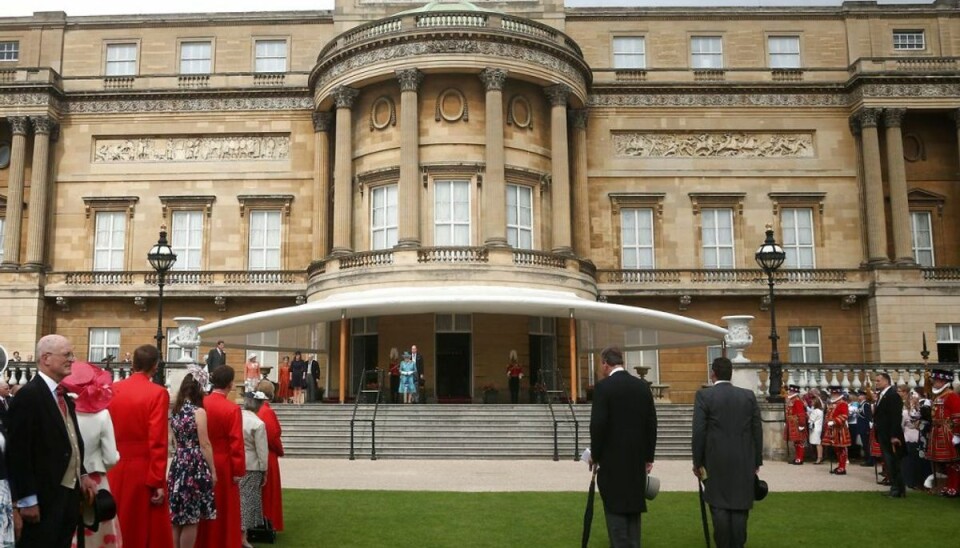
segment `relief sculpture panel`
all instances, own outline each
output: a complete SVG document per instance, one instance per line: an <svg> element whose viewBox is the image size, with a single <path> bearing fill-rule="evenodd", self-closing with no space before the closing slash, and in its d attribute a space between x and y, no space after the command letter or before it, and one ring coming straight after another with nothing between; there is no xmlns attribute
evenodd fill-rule
<svg viewBox="0 0 960 548"><path fill-rule="evenodd" d="M95 138L93 163L176 162L208 162L262 160L285 160L289 158L290 142L290 135L241 135L219 136L159 136L121 138L123 137Z"/></svg>
<svg viewBox="0 0 960 548"><path fill-rule="evenodd" d="M720 132L617 132L612 135L615 153L618 157L663 158L675 157L680 158L702 157L707 158L810 158L814 156L813 132L777 133L747 132Z"/></svg>

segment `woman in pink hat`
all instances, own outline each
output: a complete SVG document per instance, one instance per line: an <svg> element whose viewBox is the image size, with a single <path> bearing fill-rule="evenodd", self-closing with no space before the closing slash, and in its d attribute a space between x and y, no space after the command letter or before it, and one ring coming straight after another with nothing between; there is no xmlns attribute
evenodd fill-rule
<svg viewBox="0 0 960 548"><path fill-rule="evenodd" d="M98 490L110 490L106 473L111 468L119 461L120 456L117 449L112 420L107 409L113 396L112 383L112 375L96 366L86 362L74 361L71 373L61 383L75 399L77 419L84 444L84 465L90 478L97 484ZM115 517L110 520L99 524L95 531L90 528L85 528L84 546L91 548L121 547L122 543L118 521ZM73 546L78 545L75 538Z"/></svg>

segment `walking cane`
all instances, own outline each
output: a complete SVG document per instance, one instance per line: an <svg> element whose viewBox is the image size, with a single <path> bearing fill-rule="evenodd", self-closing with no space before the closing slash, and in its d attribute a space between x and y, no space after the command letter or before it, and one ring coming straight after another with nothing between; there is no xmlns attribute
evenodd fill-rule
<svg viewBox="0 0 960 548"><path fill-rule="evenodd" d="M597 471L595 467L592 476L589 486L587 504L585 510L583 521L583 527L581 548L587 548L590 536L594 510L595 488Z"/></svg>
<svg viewBox="0 0 960 548"><path fill-rule="evenodd" d="M707 548L710 548L709 529L709 525L707 520L706 507L704 499L703 487L702 483L698 478L699 501L703 532L706 545Z"/></svg>

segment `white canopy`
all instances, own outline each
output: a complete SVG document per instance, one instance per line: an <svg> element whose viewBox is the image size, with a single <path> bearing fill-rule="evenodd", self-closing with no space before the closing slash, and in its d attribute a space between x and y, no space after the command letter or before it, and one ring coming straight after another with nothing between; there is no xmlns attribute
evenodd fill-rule
<svg viewBox="0 0 960 548"><path fill-rule="evenodd" d="M592 334L590 348L579 345L582 350L591 350L604 344L616 344L631 350L713 345L722 340L727 330L708 323L664 312L585 299L568 292L500 286L451 286L394 287L342 293L301 305L253 313L216 322L200 327L200 336L208 344L222 338L231 346L252 348L256 346L244 342L249 334L295 330L320 323L346 319L430 313L451 314L502 314L540 317L573 318L588 325ZM309 352L311 345L304 342L303 337L294 337L298 340L295 346ZM643 336L625 335L630 330L639 330ZM290 339L281 335L279 340Z"/></svg>

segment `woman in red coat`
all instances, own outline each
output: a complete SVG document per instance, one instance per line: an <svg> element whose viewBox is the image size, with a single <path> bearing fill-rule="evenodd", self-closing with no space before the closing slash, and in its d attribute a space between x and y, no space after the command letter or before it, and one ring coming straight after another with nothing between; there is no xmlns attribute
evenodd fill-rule
<svg viewBox="0 0 960 548"><path fill-rule="evenodd" d="M117 448L120 455L119 463L107 473L109 485L116 501L117 514L125 545L147 548L167 548L173 546L173 541L168 502L165 492L168 451L168 430L169 392L151 380L159 362L159 353L153 345L143 345L136 349L133 356L133 375L112 385L114 394L109 410L114 427Z"/></svg>
<svg viewBox="0 0 960 548"><path fill-rule="evenodd" d="M195 548L239 548L242 544L239 482L246 473L241 414L240 407L227 399L236 374L231 366L217 366L209 377L214 390L202 402L207 414L208 435L213 448L215 469L218 480L214 490L217 517L213 520L201 520Z"/></svg>
<svg viewBox="0 0 960 548"><path fill-rule="evenodd" d="M282 531L284 526L281 487L281 477L278 458L284 456L284 451L281 439L281 426L275 413L268 403L274 396L274 385L269 381L261 381L257 389L268 396L268 401L264 402L258 414L259 418L265 423L269 453L268 458L267 480L261 492L263 514L271 523L276 531Z"/></svg>

